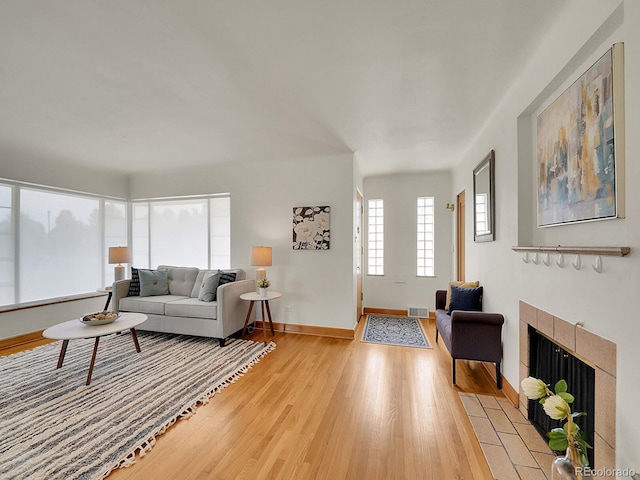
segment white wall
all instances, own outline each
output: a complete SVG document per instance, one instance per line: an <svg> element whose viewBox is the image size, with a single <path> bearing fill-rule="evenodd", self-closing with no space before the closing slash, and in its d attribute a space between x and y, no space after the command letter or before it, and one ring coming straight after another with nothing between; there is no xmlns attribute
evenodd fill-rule
<svg viewBox="0 0 640 480"><path fill-rule="evenodd" d="M128 175L93 168L70 165L61 160L56 160L50 156L36 157L29 153L20 152L13 150L8 150L3 145L0 149L0 157L2 161L0 172L0 179L5 179L72 190L79 192L90 193L123 199L127 199L129 191Z"/></svg>
<svg viewBox="0 0 640 480"><path fill-rule="evenodd" d="M427 306L432 312L435 308L435 291L446 287L447 283L451 278L452 225L455 215L445 208L447 199L456 198L451 193L451 174L447 172L431 172L369 177L364 180L365 196L365 219L367 214L367 201L371 199L384 199L384 276L368 276L366 266L366 221L365 226L364 306L374 308L405 309L409 306ZM420 196L435 196L435 277L416 277L416 199Z"/></svg>
<svg viewBox="0 0 640 480"><path fill-rule="evenodd" d="M510 384L518 389L518 300L524 300L572 323L583 321L586 328L617 343L617 466L640 470L640 417L635 413L640 387L635 369L640 362L640 327L636 317L640 307L640 257L638 253L640 233L640 188L634 180L640 178L640 164L635 157L640 148L640 137L632 133L640 131L640 35L640 6L636 1L568 1L554 28L547 31L528 67L506 95L454 172L451 193L464 189L471 191L471 170L491 148L496 150L496 242L474 244L472 235L472 201L467 204L467 237L466 266L467 278L478 278L485 287L484 307L488 311L499 311L505 314L504 343L504 373ZM535 169L531 166L535 158L531 124L535 125L535 113L582 73L616 41L625 41L625 54L627 158L627 215L625 219L537 229L532 211L535 200ZM584 266L580 272L568 267L526 264L510 248L520 244L564 245L631 246L632 254L625 258L603 257L604 271L599 275L590 267L594 257L583 257Z"/></svg>
<svg viewBox="0 0 640 480"><path fill-rule="evenodd" d="M349 155L287 161L261 161L240 164L229 163L194 169L135 175L131 177L131 199L229 192L231 196L231 266L246 269L250 278L255 277L255 267L250 267L250 250L253 245L273 246L273 266L267 268L267 275L272 281L272 289L283 292L283 297L271 305L273 321L294 324L352 329L355 322L355 297L353 243L355 186L353 158ZM292 251L292 218L293 206L331 205L331 242L329 251Z"/></svg>

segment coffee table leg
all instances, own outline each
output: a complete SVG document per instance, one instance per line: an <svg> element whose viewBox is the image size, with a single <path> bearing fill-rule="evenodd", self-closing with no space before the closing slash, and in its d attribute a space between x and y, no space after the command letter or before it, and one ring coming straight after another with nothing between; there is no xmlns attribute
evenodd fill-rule
<svg viewBox="0 0 640 480"><path fill-rule="evenodd" d="M252 312L254 305L255 302L253 301L254 300L250 301L249 309L246 317L241 336L242 339L245 335L246 329Z"/></svg>
<svg viewBox="0 0 640 480"><path fill-rule="evenodd" d="M264 345L266 346L267 345L266 332L266 327L265 308L265 302L261 301L262 323L263 336L264 340Z"/></svg>
<svg viewBox="0 0 640 480"><path fill-rule="evenodd" d="M275 335L274 330L271 314L268 300L265 301L265 302L269 321L271 332L273 337Z"/></svg>
<svg viewBox="0 0 640 480"><path fill-rule="evenodd" d="M141 351L138 340L137 335L135 328L132 328L130 329L134 344L137 352L140 353Z"/></svg>
<svg viewBox="0 0 640 480"><path fill-rule="evenodd" d="M66 352L69 341L70 340L63 340L63 342L56 369L58 369L62 367Z"/></svg>
<svg viewBox="0 0 640 480"><path fill-rule="evenodd" d="M91 361L87 379L86 384L87 385L91 384L91 379L95 361L100 337L96 337Z"/></svg>

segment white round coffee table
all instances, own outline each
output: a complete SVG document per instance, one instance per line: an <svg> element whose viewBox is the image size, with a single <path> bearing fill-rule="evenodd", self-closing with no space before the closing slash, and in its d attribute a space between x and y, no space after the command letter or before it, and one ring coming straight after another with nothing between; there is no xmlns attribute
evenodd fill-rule
<svg viewBox="0 0 640 480"><path fill-rule="evenodd" d="M135 327L147 320L147 316L139 313L122 313L118 319L111 323L92 326L81 323L81 320L76 319L57 324L46 329L43 333L43 337L51 339L63 340L62 346L56 369L61 368L63 363L69 341L72 339L95 338L95 342L87 379L86 384L90 384L100 337L127 330L131 331L132 338L137 352L141 351L136 334Z"/></svg>
<svg viewBox="0 0 640 480"><path fill-rule="evenodd" d="M255 302L260 302L262 310L262 326L264 342L265 346L267 342L266 338L265 305L268 316L272 336L275 336L269 304L269 300L273 300L281 297L282 293L274 291L269 291L265 297L255 292L250 292L239 295L242 300L250 301L249 309L247 314L242 332L242 337L244 337L245 333Z"/></svg>

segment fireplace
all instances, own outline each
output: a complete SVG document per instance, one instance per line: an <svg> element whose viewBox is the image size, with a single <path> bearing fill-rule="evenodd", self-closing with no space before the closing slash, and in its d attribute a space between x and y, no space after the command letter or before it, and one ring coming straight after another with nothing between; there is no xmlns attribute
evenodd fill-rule
<svg viewBox="0 0 640 480"><path fill-rule="evenodd" d="M593 435L589 443L594 447L590 465L599 469L615 469L616 427L616 347L615 343L584 328L559 318L541 309L520 300L520 381L529 376L536 376L551 383L552 389L556 379L548 380L530 370L532 352L533 348L539 348L539 341L534 339L531 345L532 333L550 341L551 346L542 348L550 348L555 355L555 349L560 349L562 360L565 354L575 357L583 362L593 370L593 413L588 413L588 417L593 423ZM529 418L529 401L520 388L519 407L523 414ZM585 396L579 386L569 384L569 392L582 401ZM574 403L572 411L589 411L586 407ZM583 423L586 417L580 417L578 421L581 428L590 429ZM543 351L542 356L548 357L551 353ZM568 373L564 376L559 377L567 379Z"/></svg>
<svg viewBox="0 0 640 480"><path fill-rule="evenodd" d="M552 391L557 381L564 378L568 385L568 391L576 398L571 407L572 412L585 412L586 416L579 417L574 421L586 435L587 444L594 445L595 414L595 369L529 325L529 375L540 379L551 385ZM542 405L536 400L528 400L528 418L541 435L547 440L546 434L551 430L562 426L562 422L552 419L545 413ZM588 450L589 464L592 468L597 468L594 459L594 449Z"/></svg>

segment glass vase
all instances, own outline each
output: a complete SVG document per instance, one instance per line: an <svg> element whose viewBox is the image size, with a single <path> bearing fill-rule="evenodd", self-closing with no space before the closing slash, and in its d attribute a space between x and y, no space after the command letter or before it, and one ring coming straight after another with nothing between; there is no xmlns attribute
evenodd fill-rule
<svg viewBox="0 0 640 480"><path fill-rule="evenodd" d="M567 448L565 456L557 456L552 463L551 472L551 480L582 480L583 478L578 468L579 466L574 463L572 453L570 448Z"/></svg>

